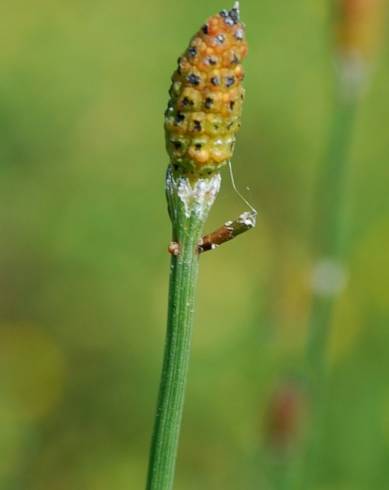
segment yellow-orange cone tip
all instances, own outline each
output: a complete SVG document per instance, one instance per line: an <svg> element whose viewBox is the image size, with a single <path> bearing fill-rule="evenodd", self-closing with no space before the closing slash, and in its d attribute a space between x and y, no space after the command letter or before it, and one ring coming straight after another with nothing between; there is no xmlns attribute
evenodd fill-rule
<svg viewBox="0 0 389 490"><path fill-rule="evenodd" d="M165 124L166 144L171 163L175 172L191 178L200 178L215 173L232 158L236 135L241 125L241 113L244 90L242 84L244 73L241 63L247 54L247 46L245 38L245 26L240 21L239 2L235 2L231 10L223 10L211 17L192 38L185 52L178 60L178 66L172 77L172 84L169 92L170 98L165 115Z"/></svg>

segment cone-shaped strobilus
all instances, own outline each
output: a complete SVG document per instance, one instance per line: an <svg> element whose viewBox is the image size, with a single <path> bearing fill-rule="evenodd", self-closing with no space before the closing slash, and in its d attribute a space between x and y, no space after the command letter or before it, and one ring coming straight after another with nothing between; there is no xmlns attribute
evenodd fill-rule
<svg viewBox="0 0 389 490"><path fill-rule="evenodd" d="M166 145L174 169L188 176L202 176L211 175L232 158L235 142L235 137L240 127L241 113L244 91L242 84L244 73L241 63L247 53L247 45L245 39L245 27L239 20L239 4L235 5L230 11L224 10L210 18L195 35L184 53L178 60L178 67L173 75L169 101L165 116Z"/></svg>

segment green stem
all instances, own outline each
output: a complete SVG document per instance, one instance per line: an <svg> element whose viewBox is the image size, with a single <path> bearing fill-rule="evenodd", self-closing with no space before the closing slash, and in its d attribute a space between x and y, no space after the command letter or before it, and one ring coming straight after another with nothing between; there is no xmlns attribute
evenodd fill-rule
<svg viewBox="0 0 389 490"><path fill-rule="evenodd" d="M316 195L316 215L313 244L317 264L324 261L330 266L334 267L342 275L345 250L346 223L344 217L347 191L349 151L355 118L357 100L342 100L338 104L334 114L327 151ZM334 281L333 290L322 291L314 288L306 350L305 369L308 382L311 402L311 422L310 433L306 441L303 485L298 488L312 488L313 470L317 462L319 449L322 441L322 431L323 413L325 408L326 362L327 351L334 306L341 289L341 284L336 285L336 278L328 278L329 281Z"/></svg>
<svg viewBox="0 0 389 490"><path fill-rule="evenodd" d="M334 117L324 164L322 168L322 174L319 178L315 209L316 213L313 242L314 246L314 252L317 261L330 259L335 265L343 259L345 243L345 223L344 216L348 176L348 155L350 146L356 106L355 102L341 102L334 112ZM337 294L322 295L314 292L306 354L308 372L312 378L312 386L320 385L321 372L325 363L325 358L331 313Z"/></svg>
<svg viewBox="0 0 389 490"><path fill-rule="evenodd" d="M344 218L348 180L348 158L356 112L357 100L340 99L337 103L332 119L328 141L315 194L313 236L312 240L314 257L317 265L324 262L342 272L342 262L345 251L345 234L346 224ZM274 488L294 490L309 489L315 487L312 482L322 439L322 425L325 406L326 360L333 310L340 288L334 286L333 290L321 291L314 287L302 378L307 381L310 404L309 426L299 448L284 463L280 469L281 476L278 482L274 479ZM337 278L330 278L333 282Z"/></svg>
<svg viewBox="0 0 389 490"><path fill-rule="evenodd" d="M172 256L171 265L166 343L155 422L150 454L147 490L169 490L173 488L176 459L190 356L193 319L195 306L195 295L199 264L198 245L209 210L213 203L220 184L220 176L215 176L209 179L200 179L192 184L184 177L175 178L169 170L167 184L169 210L173 227L173 240L179 244L179 254Z"/></svg>
<svg viewBox="0 0 389 490"><path fill-rule="evenodd" d="M342 235L341 227L343 220L343 215L348 177L348 158L355 118L357 104L355 100L340 100L337 104L333 114L333 120L331 126L328 145L318 182L315 207L316 215L313 240L316 254L324 254L338 257L342 251L341 241Z"/></svg>

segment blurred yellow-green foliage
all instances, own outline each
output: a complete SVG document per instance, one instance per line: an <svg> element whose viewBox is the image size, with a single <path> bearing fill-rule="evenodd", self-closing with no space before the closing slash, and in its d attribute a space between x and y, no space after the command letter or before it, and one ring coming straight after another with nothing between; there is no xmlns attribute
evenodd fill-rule
<svg viewBox="0 0 389 490"><path fill-rule="evenodd" d="M95 490L143 488L163 350L167 291L169 224L164 198L164 176L167 160L164 148L162 121L170 78L178 55L207 16L226 6L218 2L155 1L15 0L1 5L0 95L0 487L5 490ZM264 413L274 387L299 364L304 346L310 299L308 279L311 263L309 235L317 170L322 161L334 99L334 66L328 1L299 0L288 2L244 0L241 13L247 25L250 51L246 64L247 99L234 162L237 183L260 210L258 229L202 258L196 324L178 465L177 490L271 488L266 471L266 440L263 429ZM325 439L315 471L318 490L368 490L389 487L389 388L387 378L389 366L389 151L388 128L389 46L387 32L376 58L370 84L360 104L352 143L346 204L347 210L349 283L336 305L328 358L331 366L329 407L325 423ZM209 229L243 211L224 171L224 187L209 223Z"/></svg>

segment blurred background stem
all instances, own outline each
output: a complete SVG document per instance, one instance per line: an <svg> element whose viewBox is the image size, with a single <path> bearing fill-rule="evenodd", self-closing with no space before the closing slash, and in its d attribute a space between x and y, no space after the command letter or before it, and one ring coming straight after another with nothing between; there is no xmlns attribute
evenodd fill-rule
<svg viewBox="0 0 389 490"><path fill-rule="evenodd" d="M329 400L327 394L327 377L328 371L327 358L331 324L335 305L346 284L347 272L345 265L349 224L345 218L346 205L349 186L349 158L354 126L359 98L371 68L370 58L378 41L384 1L378 0L365 1L347 0L334 0L331 4L332 16L331 23L335 36L335 53L337 65L337 96L333 110L328 140L323 162L319 172L312 213L314 220L312 228L313 234L311 241L313 260L311 283L312 297L302 377L305 381L309 401L310 415L300 446L297 442L295 454L284 465L285 480L289 482L286 487L310 490L315 487L315 473L321 452L324 444L325 419Z"/></svg>
<svg viewBox="0 0 389 490"><path fill-rule="evenodd" d="M291 489L298 490L314 488L313 478L318 459L322 440L326 402L327 356L333 310L339 295L343 290L346 279L345 259L347 232L348 225L345 219L345 213L349 175L349 157L358 101L357 92L351 95L343 89L335 101L325 150L317 181L312 214L314 219L311 242L313 259L312 278L311 276L312 299L301 379L306 390L309 409L309 416L301 440L296 442L295 451L286 455L279 466L278 478L272 477L274 487L278 490Z"/></svg>
<svg viewBox="0 0 389 490"><path fill-rule="evenodd" d="M311 408L309 434L306 439L303 488L311 488L311 471L313 460L316 460L321 438L320 430L323 426L322 417L325 410L325 390L327 369L326 358L333 310L339 294L343 288L346 274L344 266L345 244L347 226L344 218L349 172L349 152L351 145L357 102L355 98L351 100L342 98L338 101L334 110L325 157L318 180L317 190L315 195L313 237L314 257L312 284L313 294L305 358L305 377L307 381Z"/></svg>
<svg viewBox="0 0 389 490"><path fill-rule="evenodd" d="M345 204L347 192L348 168L348 158L351 142L356 110L356 101L340 101L334 110L327 149L318 182L314 208L315 222L313 227L314 267L314 277L312 278L313 296L307 345L306 350L306 368L310 379L311 389L317 388L320 384L325 363L325 357L332 310L338 291L342 286L342 280L346 225L344 221ZM321 271L320 265L324 266Z"/></svg>

